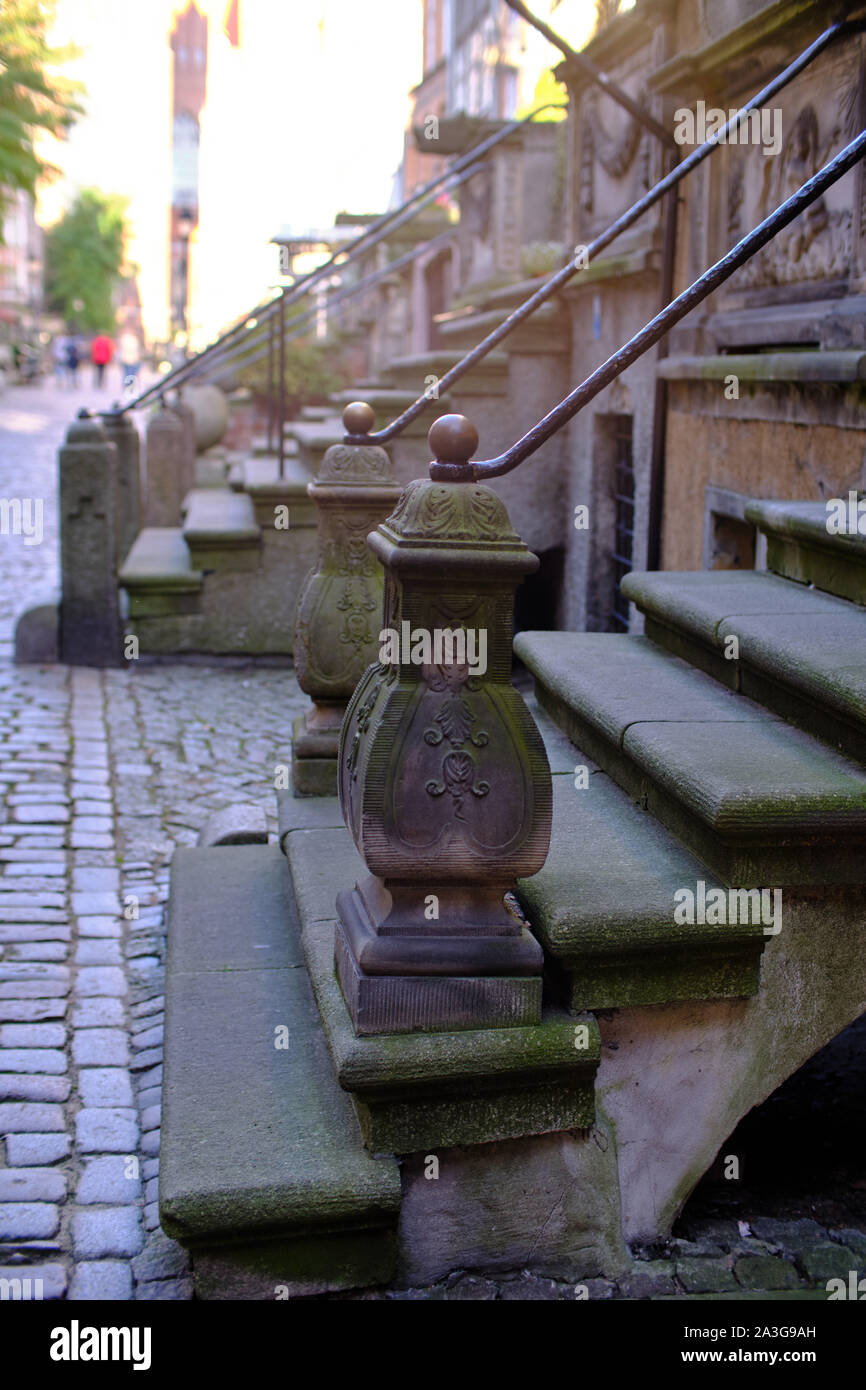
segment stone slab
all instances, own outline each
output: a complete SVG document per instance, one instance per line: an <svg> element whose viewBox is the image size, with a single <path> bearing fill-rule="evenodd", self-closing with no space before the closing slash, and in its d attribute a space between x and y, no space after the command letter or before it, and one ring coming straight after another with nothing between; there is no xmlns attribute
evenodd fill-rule
<svg viewBox="0 0 866 1390"><path fill-rule="evenodd" d="M770 574L712 571L693 574L671 573L629 574L623 582L623 591L647 616L646 635L666 648L857 759L866 762L866 615L860 607ZM738 655L734 662L723 658L728 637L737 637Z"/></svg>
<svg viewBox="0 0 866 1390"><path fill-rule="evenodd" d="M590 776L588 788L577 790L570 776L553 777L554 813L550 853L540 873L518 884L518 896L543 947L563 971L570 1008L597 1009L754 994L758 986L760 956L766 939L761 924L679 925L674 921L676 893L704 881L707 890L721 886L716 878L667 831L600 771Z"/></svg>
<svg viewBox="0 0 866 1390"><path fill-rule="evenodd" d="M208 819L199 835L198 846L207 847L250 844L268 844L267 818L262 807L255 803L235 803L214 813Z"/></svg>
<svg viewBox="0 0 866 1390"><path fill-rule="evenodd" d="M293 830L300 829L329 828L338 829L343 827L344 822L336 794L311 800L299 801L289 789L282 789L277 792L278 830L279 841L285 852L284 844L286 836Z"/></svg>
<svg viewBox="0 0 866 1390"><path fill-rule="evenodd" d="M669 625L681 628L711 645L717 644L720 624L726 619L744 616L767 615L775 619L786 614L807 617L835 616L848 611L844 602L765 572L712 570L686 573L674 571L631 572L622 580L622 593L645 614L650 614Z"/></svg>
<svg viewBox="0 0 866 1390"><path fill-rule="evenodd" d="M866 832L866 775L859 767L814 739L643 639L603 634L522 633L514 646L536 676L538 698L572 740L728 882L743 887L864 882L866 866L863 856L852 852Z"/></svg>
<svg viewBox="0 0 866 1390"><path fill-rule="evenodd" d="M635 722L702 720L717 722L767 718L764 712L747 705L708 676L658 648L646 638L607 633L532 632L518 635L513 649L550 694L580 712L581 717L606 740L620 746L626 730Z"/></svg>
<svg viewBox="0 0 866 1390"><path fill-rule="evenodd" d="M14 659L16 664L55 664L59 658L59 606L57 600L49 603L40 604L26 610L16 620L14 639Z"/></svg>
<svg viewBox="0 0 866 1390"><path fill-rule="evenodd" d="M389 1276L400 1191L396 1164L371 1159L364 1153L350 1101L337 1085L305 970L282 962L297 956L296 928L286 911L287 869L278 847L247 846L179 851L172 866L166 1001L165 1068L160 1176L160 1216L165 1232L202 1253L205 1266L216 1250L234 1296L243 1297L251 1246L266 1263L283 1246L267 1270L298 1291L321 1291L323 1274L328 1288L374 1283ZM343 1266L328 1283L328 1260L317 1248L318 1236L354 1238L351 1271ZM254 959L255 945L267 946L267 963ZM207 942L200 939L204 907L209 929ZM278 1045L282 1028L287 1029L287 1046ZM202 1295L214 1295L205 1276Z"/></svg>

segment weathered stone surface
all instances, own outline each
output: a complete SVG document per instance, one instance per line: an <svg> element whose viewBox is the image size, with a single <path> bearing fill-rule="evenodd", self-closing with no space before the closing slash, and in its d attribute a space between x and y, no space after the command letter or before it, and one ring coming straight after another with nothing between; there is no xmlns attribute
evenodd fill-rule
<svg viewBox="0 0 866 1390"><path fill-rule="evenodd" d="M533 875L544 862L550 840L551 778L543 743L523 701L510 682L513 595L522 577L538 568L538 560L519 539L500 500L486 487L449 482L417 481L406 488L394 513L371 534L368 543L385 568L384 628L399 650L369 668L352 696L339 737L339 796L346 824L370 872L337 898L337 968L356 1031L394 1032L420 1028L472 1028L540 1021L540 994L532 1019L529 990L517 977L541 976L542 952L528 930L503 902L518 876ZM478 435L463 417L445 416L432 427L429 441L437 459L445 445L464 451ZM464 634L462 655L435 653L435 633L468 629L477 645L474 659ZM363 1011L366 998L388 988L364 976L412 976L384 1006ZM467 1004L465 978L482 976L498 982L476 992L478 1017ZM412 631L425 635L428 649L421 662L413 659ZM436 975L436 991L422 980Z"/></svg>
<svg viewBox="0 0 866 1390"><path fill-rule="evenodd" d="M798 1288L800 1283L796 1269L789 1261L771 1256L748 1255L740 1257L735 1263L734 1270L738 1281L744 1288L767 1290Z"/></svg>
<svg viewBox="0 0 866 1390"><path fill-rule="evenodd" d="M721 1258L702 1258L696 1257L677 1261L676 1267L677 1278L688 1293L723 1292L736 1290L737 1284L728 1261Z"/></svg>
<svg viewBox="0 0 866 1390"><path fill-rule="evenodd" d="M86 1209L75 1212L72 1218L72 1236L76 1257L83 1259L97 1259L114 1256L135 1256L141 1248L143 1241L140 1229L137 1208L132 1205L97 1209Z"/></svg>
<svg viewBox="0 0 866 1390"><path fill-rule="evenodd" d="M57 601L37 605L21 614L16 623L14 641L15 664L55 664L59 659L59 607Z"/></svg>
<svg viewBox="0 0 866 1390"><path fill-rule="evenodd" d="M307 964L341 1085L353 1093L367 1144L372 1152L409 1152L589 1126L593 1118L592 1079L598 1058L595 1022L552 1009L544 1012L540 1026L485 1029L468 1032L357 1037L333 974L333 882L352 878L360 859L344 829L289 832L283 841L291 868ZM578 1037L587 1044L581 1051L574 1046Z"/></svg>
<svg viewBox="0 0 866 1390"><path fill-rule="evenodd" d="M347 702L368 665L376 659L382 616L383 575L381 565L366 545L367 534L391 512L400 495L388 454L380 447L338 443L330 446L308 491L318 513L318 548L316 564L306 581L299 598L293 655L299 684L312 700L311 707L293 728L293 788L296 795L334 794L339 730ZM351 427L351 413L364 410L357 404L348 406L346 428ZM316 764L307 770L306 761Z"/></svg>
<svg viewBox="0 0 866 1390"><path fill-rule="evenodd" d="M622 590L648 615L647 636L794 723L862 761L866 761L866 669L861 652L866 642L866 615L860 607L764 572L711 571L698 574L656 573L627 575ZM732 637L737 638L737 660L724 659Z"/></svg>
<svg viewBox="0 0 866 1390"><path fill-rule="evenodd" d="M772 884L859 882L863 876L863 857L851 852L866 828L866 774L846 759L650 643L646 639L604 634L522 633L514 647L537 677L539 698L575 742L724 879L743 887Z"/></svg>
<svg viewBox="0 0 866 1390"><path fill-rule="evenodd" d="M200 833L198 842L201 847L250 844L266 844L268 839L267 818L260 804L246 802L234 804L219 811L210 817Z"/></svg>
<svg viewBox="0 0 866 1390"><path fill-rule="evenodd" d="M114 444L116 452L115 493L116 517L116 536L115 567L119 568L138 535L141 518L141 484L140 443L138 431L129 413L108 412L102 415L103 426L107 439Z"/></svg>
<svg viewBox="0 0 866 1390"><path fill-rule="evenodd" d="M222 439L227 427L229 410L227 398L220 388L210 383L195 383L184 386L183 399L192 411L195 419L196 443L199 452L218 444Z"/></svg>
<svg viewBox="0 0 866 1390"><path fill-rule="evenodd" d="M760 955L766 940L761 923L678 925L675 921L676 893L703 880L708 891L719 882L663 828L602 773L597 772L578 790L571 775L554 776L554 813L551 846L546 863L537 875L518 883L518 896L539 939L567 976L571 1007L592 1009L658 1003L677 999L727 997L756 992Z"/></svg>
<svg viewBox="0 0 866 1390"><path fill-rule="evenodd" d="M120 584L128 593L130 617L134 619L197 611L203 580L201 572L193 568L188 545L180 527L145 527L137 536L122 562L118 578Z"/></svg>
<svg viewBox="0 0 866 1390"><path fill-rule="evenodd" d="M239 494L227 489L194 489L187 497L183 531L194 570L255 570L260 564L261 531L256 521L251 499L245 494Z"/></svg>
<svg viewBox="0 0 866 1390"><path fill-rule="evenodd" d="M123 1260L112 1259L108 1260L84 1260L75 1265L68 1296L70 1301L125 1301L132 1298L132 1276L129 1264Z"/></svg>
<svg viewBox="0 0 866 1390"><path fill-rule="evenodd" d="M599 1019L603 1045L596 1087L598 1109L609 1117L617 1138L625 1238L652 1240L666 1234L699 1176L705 1172L743 1115L766 1098L822 1046L862 1013L866 979L861 937L866 925L866 896L864 890L785 891L782 931L768 938L761 964L761 989L749 999L667 1004L648 1009L625 1008ZM751 1223L755 1235L778 1244L779 1229L763 1217Z"/></svg>
<svg viewBox="0 0 866 1390"><path fill-rule="evenodd" d="M812 584L817 588L861 604L866 603L866 539L858 524L856 533L831 534L828 529L828 509L825 502L781 501L754 501L746 506L745 517L767 535L767 564L769 569L795 581Z"/></svg>
<svg viewBox="0 0 866 1390"><path fill-rule="evenodd" d="M109 443L97 419L82 419L71 426L59 456L60 480L61 551L60 657L65 663L78 666L115 666L121 663L121 628L116 581L116 513L115 480L117 458L115 446Z"/></svg>
<svg viewBox="0 0 866 1390"><path fill-rule="evenodd" d="M405 1286L431 1282L458 1268L488 1271L523 1269L552 1278L581 1279L622 1273L630 1264L621 1238L615 1152L611 1137L602 1125L585 1134L553 1134L461 1149L441 1149L434 1155L418 1153L405 1158L402 1167L403 1196L399 1231L400 1253L399 1283ZM438 1165L432 1178L431 1156Z"/></svg>
<svg viewBox="0 0 866 1390"><path fill-rule="evenodd" d="M372 1161L363 1151L348 1099L337 1084L305 973L286 964L300 955L292 934L285 861L276 847L250 846L179 852L173 861L166 1019L166 1058L160 1179L162 1227L196 1249L195 1272L202 1297L273 1297L273 1282L287 1282L310 1290L379 1281L392 1266L399 1183L395 1164ZM346 1252L329 1264L328 1241L346 1238ZM209 882L207 913L202 914L201 875ZM249 1291L247 1276L260 1291L264 1278L271 1292Z"/></svg>
<svg viewBox="0 0 866 1390"><path fill-rule="evenodd" d="M179 417L162 403L149 419L146 432L145 459L145 473L146 481L143 519L145 527L177 527L181 514L181 505L190 485L187 461L184 427Z"/></svg>

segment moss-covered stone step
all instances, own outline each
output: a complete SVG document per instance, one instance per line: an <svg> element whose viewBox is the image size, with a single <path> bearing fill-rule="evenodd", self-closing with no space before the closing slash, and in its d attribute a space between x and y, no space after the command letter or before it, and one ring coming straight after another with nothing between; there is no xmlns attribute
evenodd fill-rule
<svg viewBox="0 0 866 1390"><path fill-rule="evenodd" d="M852 762L644 638L609 634L536 632L519 634L514 649L535 676L538 700L571 739L729 884L746 887L866 883L866 773Z"/></svg>
<svg viewBox="0 0 866 1390"><path fill-rule="evenodd" d="M186 499L183 532L194 566L204 571L247 570L258 568L261 534L251 499L244 493L238 493L228 488L194 489Z"/></svg>
<svg viewBox="0 0 866 1390"><path fill-rule="evenodd" d="M771 571L866 606L866 491L822 502L754 501L746 506L745 517L765 534L767 539L767 565Z"/></svg>
<svg viewBox="0 0 866 1390"><path fill-rule="evenodd" d="M337 1083L304 964L286 861L276 845L178 850L172 865L169 917L159 1215L164 1229L190 1249L198 1297L274 1299L281 1285L293 1296L387 1282L394 1272L396 1226L400 1203L400 1176L394 1159L372 1159L364 1150L351 1102Z"/></svg>
<svg viewBox="0 0 866 1390"><path fill-rule="evenodd" d="M594 1122L593 1085L599 1057L597 1025L590 1016L571 1016L559 1006L544 1008L541 1025L456 1032L401 1034L356 1037L334 971L335 897L339 890L351 887L368 872L344 827L312 829L287 827L282 839L290 866L307 965L339 1082L352 1095L369 1151L405 1154L583 1128ZM323 798L316 803L317 818L340 816L336 801ZM298 816L311 804L304 801Z"/></svg>
<svg viewBox="0 0 866 1390"><path fill-rule="evenodd" d="M553 826L549 855L541 872L519 883L518 897L552 967L551 976L562 985L569 1008L592 1010L693 1000L746 997L758 990L760 958L766 940L758 891L741 890L731 903L729 890L649 814L638 806L601 770L586 768L586 775L553 775ZM573 765L582 766L582 754L573 749Z"/></svg>
<svg viewBox="0 0 866 1390"><path fill-rule="evenodd" d="M121 567L117 581L128 594L130 617L191 613L197 611L198 599L203 583L202 573L193 567L189 549L181 528L145 528L138 535Z"/></svg>
<svg viewBox="0 0 866 1390"><path fill-rule="evenodd" d="M866 762L866 613L856 605L767 573L726 571L631 573L622 582L623 591L645 615L645 634L653 641L859 761Z"/></svg>

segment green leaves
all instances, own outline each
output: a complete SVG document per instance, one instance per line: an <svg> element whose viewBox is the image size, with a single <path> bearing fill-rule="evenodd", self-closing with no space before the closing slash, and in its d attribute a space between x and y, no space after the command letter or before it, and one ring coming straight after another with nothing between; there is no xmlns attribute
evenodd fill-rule
<svg viewBox="0 0 866 1390"><path fill-rule="evenodd" d="M113 331L115 324L113 293L123 267L126 232L126 200L114 195L106 195L96 188L84 189L57 224L45 234L45 293L47 306L86 332ZM75 310L75 301L82 301L84 308Z"/></svg>
<svg viewBox="0 0 866 1390"><path fill-rule="evenodd" d="M50 69L74 56L76 52L73 48L52 48L47 42L47 29L53 14L53 4L40 0L2 0L0 7L0 229L4 209L3 188L34 192L39 179L52 176L57 171L33 148L36 135L41 129L61 139L84 109L76 99L83 91L82 85L56 75Z"/></svg>

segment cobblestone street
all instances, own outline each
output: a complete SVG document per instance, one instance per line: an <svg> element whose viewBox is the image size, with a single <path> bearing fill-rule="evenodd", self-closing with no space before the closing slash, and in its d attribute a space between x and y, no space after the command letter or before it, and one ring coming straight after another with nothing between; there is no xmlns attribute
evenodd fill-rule
<svg viewBox="0 0 866 1390"><path fill-rule="evenodd" d="M22 536L0 536L0 796L0 1279L41 1279L45 1299L187 1299L193 1295L186 1254L159 1229L157 1201L162 1065L164 946L169 864L175 846L193 844L210 814L238 799L262 805L275 832L274 768L288 762L291 723L304 704L292 672L283 668L146 664L110 671L12 665L14 616L57 582L56 450L79 399L50 389L12 389L0 398L0 495L20 496L24 477L31 496L44 502L44 540L29 547ZM705 1201L666 1248L641 1251L633 1272L618 1283L587 1281L589 1298L638 1298L727 1293L740 1296L826 1297L824 1281L862 1267L866 1258L866 1191L854 1174L839 1170L821 1199L806 1199L809 1169L782 1201L754 1195L751 1206ZM434 1289L359 1296L446 1299L573 1299L575 1288L520 1273L492 1279L458 1273ZM844 1064L847 1088L830 1079L851 1107L862 1106L862 1029ZM791 1133L797 1133L809 1100L792 1112Z"/></svg>

